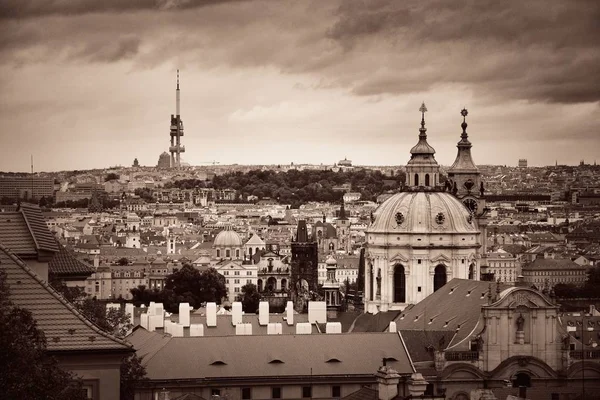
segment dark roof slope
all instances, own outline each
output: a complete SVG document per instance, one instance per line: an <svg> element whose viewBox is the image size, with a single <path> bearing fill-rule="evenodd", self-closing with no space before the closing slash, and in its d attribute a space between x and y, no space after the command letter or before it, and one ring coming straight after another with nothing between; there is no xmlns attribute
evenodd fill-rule
<svg viewBox="0 0 600 400"><path fill-rule="evenodd" d="M306 376L310 375L317 376L372 376L379 366L384 357L388 359L387 364L402 374L412 374L414 370L398 333L327 334L321 335L250 335L219 337L170 337L154 332L154 339L148 339L145 343L154 341L163 343L162 347L152 355L146 355L143 360L150 380L161 380L236 377L253 377ZM146 335L143 328L138 328L129 336ZM134 344L137 339L130 339Z"/></svg>
<svg viewBox="0 0 600 400"><path fill-rule="evenodd" d="M455 278L417 304L404 310L395 320L397 324L397 329L401 331L408 330L415 330L440 331L445 330L456 332L450 345L453 345L462 341L470 335L479 322L482 306L488 304L488 292L491 286L492 295L495 295L497 283L460 279ZM500 284L500 292L510 286Z"/></svg>
<svg viewBox="0 0 600 400"><path fill-rule="evenodd" d="M6 212L4 213L0 213L0 242L14 253L22 257L35 257L37 254L36 245L28 228L24 216L19 212Z"/></svg>
<svg viewBox="0 0 600 400"><path fill-rule="evenodd" d="M56 252L59 250L55 238L48 228L40 208L35 205L24 203L19 207L36 244L37 250L44 250L52 252Z"/></svg>
<svg viewBox="0 0 600 400"><path fill-rule="evenodd" d="M532 263L527 264L522 267L523 270L579 270L586 269L589 267L580 265L574 262L569 259L536 258Z"/></svg>
<svg viewBox="0 0 600 400"><path fill-rule="evenodd" d="M93 267L76 258L77 257L63 246L58 253L54 255L48 265L49 269L49 274L57 277L66 276L72 276L76 275L89 276L96 270Z"/></svg>
<svg viewBox="0 0 600 400"><path fill-rule="evenodd" d="M379 396L379 391L365 386L353 393L349 395L342 398L344 400L378 400Z"/></svg>
<svg viewBox="0 0 600 400"><path fill-rule="evenodd" d="M451 342L455 332L448 330L402 330L401 333L413 362L434 361L434 349L445 349Z"/></svg>
<svg viewBox="0 0 600 400"><path fill-rule="evenodd" d="M38 327L44 332L47 340L47 347L49 351L127 351L131 348L128 343L113 336L103 331L89 321L82 315L67 301L44 282L25 264L0 243L0 268L7 273L7 281L10 291L10 300L17 306L29 310L37 322Z"/></svg>

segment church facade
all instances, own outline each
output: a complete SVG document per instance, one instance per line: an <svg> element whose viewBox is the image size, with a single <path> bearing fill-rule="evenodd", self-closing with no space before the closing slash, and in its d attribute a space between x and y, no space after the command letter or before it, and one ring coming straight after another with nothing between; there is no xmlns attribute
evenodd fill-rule
<svg viewBox="0 0 600 400"><path fill-rule="evenodd" d="M463 121L463 132L456 161L447 174L453 177L442 184L440 167L435 158L435 150L427 141L424 115L426 111L424 103L421 108L422 117L418 143L410 150L411 157L406 166L406 185L402 191L389 198L375 211L371 224L367 230L367 244L364 298L366 311L372 313L391 310L401 310L409 304L416 304L454 278L479 280L480 272L483 236L481 232L485 224L485 204L483 198L483 190L477 191L476 187L482 188L480 174L470 155L471 145L467 138L465 121ZM462 113L466 118L466 109Z"/></svg>

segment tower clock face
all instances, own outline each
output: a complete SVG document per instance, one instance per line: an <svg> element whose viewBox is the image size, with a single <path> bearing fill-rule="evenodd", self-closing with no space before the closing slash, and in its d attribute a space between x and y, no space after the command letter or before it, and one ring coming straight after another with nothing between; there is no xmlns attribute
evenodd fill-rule
<svg viewBox="0 0 600 400"><path fill-rule="evenodd" d="M478 205L477 201L473 199L470 198L465 200L464 199L463 203L468 210L472 213L474 213L477 211Z"/></svg>

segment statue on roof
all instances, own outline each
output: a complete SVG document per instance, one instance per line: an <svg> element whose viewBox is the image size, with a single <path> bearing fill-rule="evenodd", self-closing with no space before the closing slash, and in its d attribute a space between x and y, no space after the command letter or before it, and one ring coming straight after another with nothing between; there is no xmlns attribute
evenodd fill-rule
<svg viewBox="0 0 600 400"><path fill-rule="evenodd" d="M517 332L522 332L524 328L525 319L524 318L522 314L522 312L517 319L516 321L517 327Z"/></svg>

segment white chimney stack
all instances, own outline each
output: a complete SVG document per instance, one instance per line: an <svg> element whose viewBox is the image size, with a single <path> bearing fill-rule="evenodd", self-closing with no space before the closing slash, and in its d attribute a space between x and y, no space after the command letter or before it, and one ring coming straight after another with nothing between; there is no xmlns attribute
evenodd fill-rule
<svg viewBox="0 0 600 400"><path fill-rule="evenodd" d="M217 310L216 303L214 302L210 302L206 304L206 316L207 326L210 327L216 327L217 325Z"/></svg>
<svg viewBox="0 0 600 400"><path fill-rule="evenodd" d="M296 326L296 334L311 334L312 332L312 327L311 323L307 322L303 323L297 323Z"/></svg>
<svg viewBox="0 0 600 400"><path fill-rule="evenodd" d="M177 324L173 324L171 327L172 336L175 337L183 337L184 335L184 329L183 325Z"/></svg>
<svg viewBox="0 0 600 400"><path fill-rule="evenodd" d="M148 313L144 313L140 315L140 324L144 329L148 330L149 328L149 323L148 325L149 319L149 315Z"/></svg>
<svg viewBox="0 0 600 400"><path fill-rule="evenodd" d="M232 307L232 324L235 325L241 324L243 321L242 314L242 303L240 302L233 302Z"/></svg>
<svg viewBox="0 0 600 400"><path fill-rule="evenodd" d="M292 301L288 301L287 303L286 310L286 320L288 325L290 326L294 324L294 312L293 303Z"/></svg>
<svg viewBox="0 0 600 400"><path fill-rule="evenodd" d="M327 334L342 333L342 326L340 322L329 322L327 323L326 324L326 332Z"/></svg>
<svg viewBox="0 0 600 400"><path fill-rule="evenodd" d="M269 321L269 303L265 301L261 301L259 304L259 323L261 326L268 325Z"/></svg>
<svg viewBox="0 0 600 400"><path fill-rule="evenodd" d="M186 327L190 326L190 308L189 303L180 303L179 306L179 322L182 326Z"/></svg>
<svg viewBox="0 0 600 400"><path fill-rule="evenodd" d="M308 308L308 323L327 323L327 317L326 302L320 301L309 301Z"/></svg>
<svg viewBox="0 0 600 400"><path fill-rule="evenodd" d="M397 332L397 326L395 321L391 321L389 325L389 332L395 332L393 333Z"/></svg>

